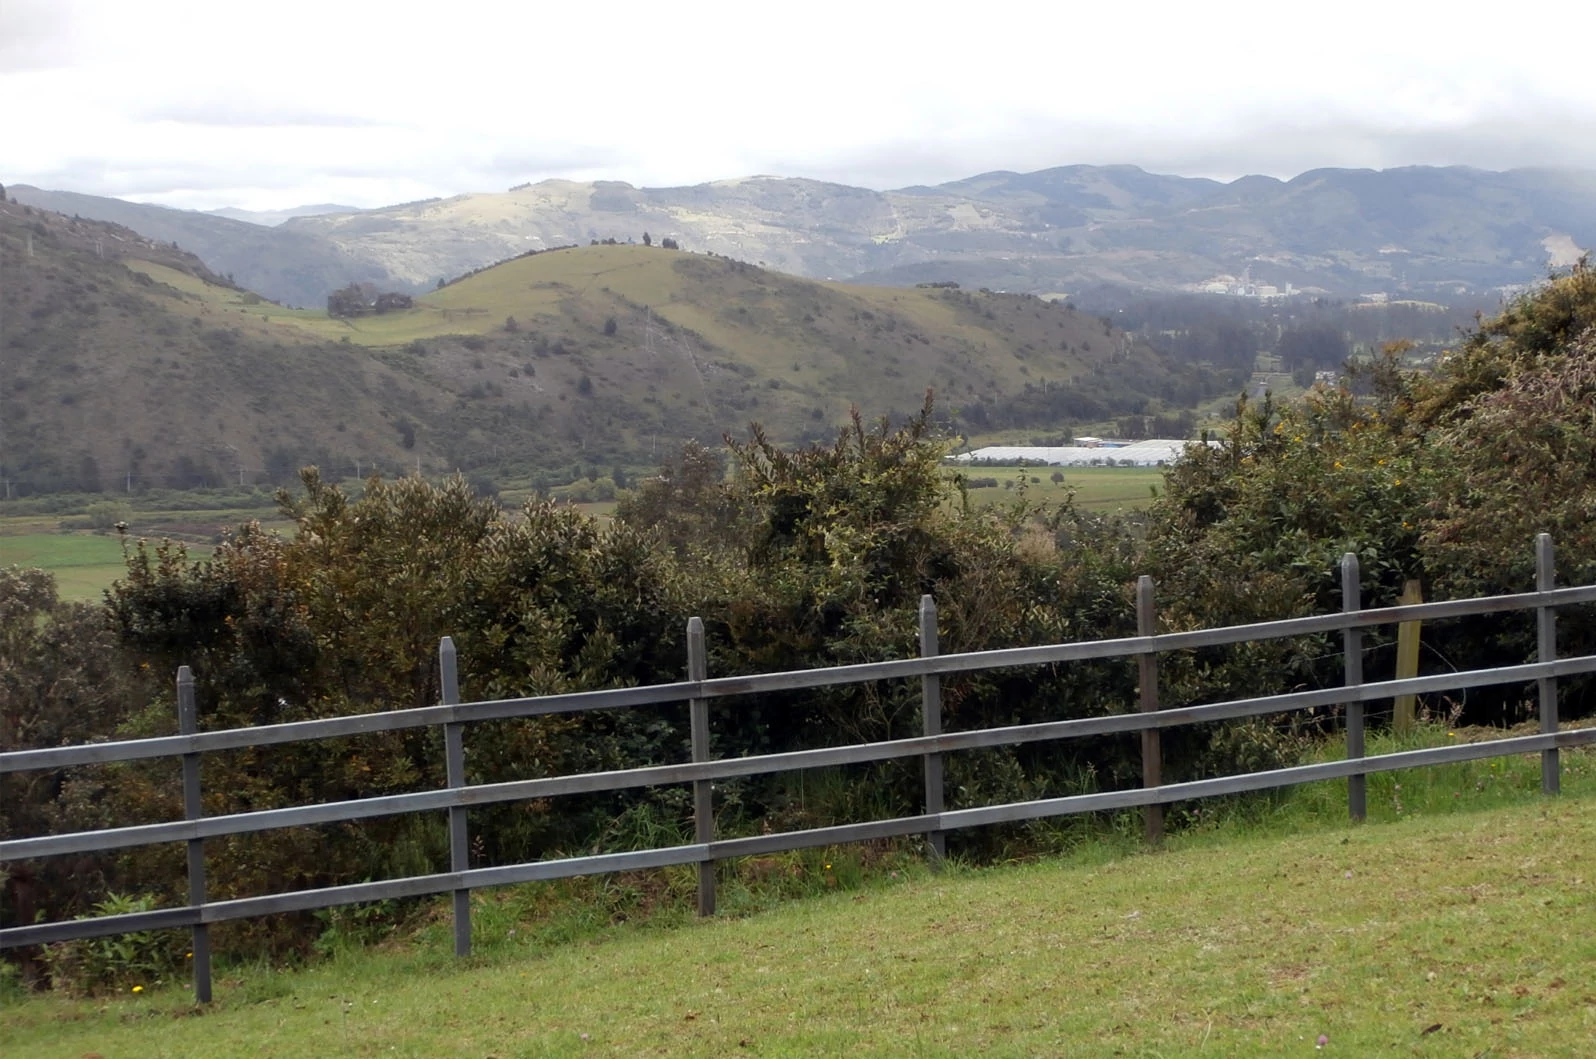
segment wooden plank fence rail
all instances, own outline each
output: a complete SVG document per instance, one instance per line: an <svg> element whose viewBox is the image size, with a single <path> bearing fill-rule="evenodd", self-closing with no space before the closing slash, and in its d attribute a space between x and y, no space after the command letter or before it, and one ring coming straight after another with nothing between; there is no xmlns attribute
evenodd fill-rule
<svg viewBox="0 0 1596 1059"><path fill-rule="evenodd" d="M178 756L183 753L259 747L308 739L334 738L439 725L632 707L688 700L795 690L850 683L1125 657L1341 631L1418 620L1427 621L1596 602L1595 585L1536 592L1439 602L1156 635L937 656L766 674L426 707L211 732L0 753L0 773Z"/></svg>
<svg viewBox="0 0 1596 1059"><path fill-rule="evenodd" d="M1556 657L1555 608L1596 601L1596 586L1555 589L1550 538L1538 538L1536 592L1366 610L1360 608L1357 559L1349 553L1342 562L1343 611L1337 614L1178 633L1157 633L1151 579L1138 581L1136 638L948 655L938 654L935 601L921 601L919 658L744 677L708 678L701 619L688 623L688 680L671 684L460 704L458 668L452 639L440 643L441 704L435 707L204 733L197 732L193 679L186 665L178 673L179 736L0 753L0 773L177 756L183 761L184 820L0 841L0 862L175 842L188 843L188 907L0 928L0 949L169 927L193 930L196 997L205 1003L211 996L208 924L385 899L452 894L456 954L469 954L471 889L608 872L693 864L699 869L699 914L712 915L716 860L892 837L923 835L932 864L940 863L948 830L1105 810L1144 809L1149 843L1162 836L1162 807L1170 802L1343 778L1349 780L1349 815L1362 820L1366 774L1534 752L1542 754L1544 792L1557 793L1559 748L1596 744L1596 729L1558 730L1557 678L1596 672L1596 656ZM200 810L200 761L204 752L420 727L444 725L446 787L438 790L207 817ZM450 870L443 873L219 901L207 901L203 843L210 838L440 809L449 813ZM561 795L622 790L663 784L691 784L694 794L695 840L690 845L472 869L469 864L469 807ZM478 721L685 701L690 705L691 762L477 785L467 782L465 725ZM923 735L894 740L725 759L713 758L708 703L715 698L907 677L921 680ZM922 759L926 809L921 815L742 838L715 837L712 784L732 777L914 757ZM1143 740L1143 787L949 811L944 809L943 757L955 751L1134 732ZM951 673L1095 659L1128 659L1138 665L1139 700L1135 712L950 733L941 731L940 677ZM1338 687L1164 709L1158 699L1157 657L1160 652L1338 631L1343 635L1345 684ZM1172 784L1162 783L1159 731L1176 726L1335 706L1346 709L1347 760ZM1377 625L1534 609L1537 615L1537 660L1533 663L1368 683L1362 680L1361 630ZM1527 683L1539 688L1539 734L1368 757L1363 756L1362 705L1408 695Z"/></svg>

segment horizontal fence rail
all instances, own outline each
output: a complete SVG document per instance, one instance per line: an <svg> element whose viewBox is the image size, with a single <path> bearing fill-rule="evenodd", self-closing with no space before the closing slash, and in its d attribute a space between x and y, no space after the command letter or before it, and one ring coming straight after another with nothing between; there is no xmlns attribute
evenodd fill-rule
<svg viewBox="0 0 1596 1059"><path fill-rule="evenodd" d="M279 828L345 822L406 813L450 809L575 794L597 793L670 784L719 780L793 770L875 762L923 755L1063 739L1136 732L1343 704L1350 700L1366 702L1408 693L1420 694L1535 681L1543 678L1596 672L1596 656L1583 656L1550 662L1364 684L1353 688L1330 688L1163 710L1150 715L1124 714L1030 724L762 755L476 785L94 831L0 842L0 861L135 847L158 843L223 837Z"/></svg>
<svg viewBox="0 0 1596 1059"><path fill-rule="evenodd" d="M1467 743L1144 788L1070 796L877 821L639 851L550 860L214 902L208 904L13 928L0 932L0 942L11 947L161 928L174 928L387 899L428 896L455 890L696 863L702 860L757 855L992 824L1017 822L1095 811L1124 809L1213 796L1259 791L1310 782L1562 748L1596 744L1596 727L1473 743Z"/></svg>
<svg viewBox="0 0 1596 1059"><path fill-rule="evenodd" d="M1137 584L1137 637L946 655L937 654L936 607L928 595L921 604L919 658L747 676L709 678L705 670L702 623L695 617L688 626L689 680L664 684L460 704L453 643L446 637L439 650L444 702L439 706L211 732L195 732L192 679L184 666L178 679L182 735L0 753L0 774L172 757L183 760L185 820L0 841L0 862L185 842L188 850L189 904L183 907L0 929L0 949L155 929L188 927L194 934L196 996L210 1000L208 924L394 898L453 894L456 953L470 952L470 889L626 870L698 865L700 915L713 914L717 860L876 839L923 836L933 864L940 863L947 831L1102 810L1144 809L1149 844L1162 838L1162 806L1183 800L1272 789L1313 781L1348 779L1350 814L1361 819L1363 782L1367 774L1525 753L1542 753L1544 792L1557 791L1559 749L1596 744L1596 729L1558 730L1557 680L1596 671L1596 655L1556 658L1555 608L1596 602L1596 586L1554 588L1551 541L1543 534L1537 541L1537 592L1359 610L1357 561L1351 553L1342 561L1343 612L1206 630L1158 633L1150 578ZM200 756L205 753L442 725L448 776L443 789L206 817L200 814ZM449 872L217 901L206 900L204 841L286 827L302 827L429 811L448 812L451 851ZM694 842L666 848L469 868L467 810L483 805L666 785L690 784L694 793ZM468 723L685 702L690 706L692 761L672 764L474 785L466 783L464 728ZM711 758L707 703L713 699L881 680L920 680L924 735L901 739L723 759ZM738 777L921 757L925 808L920 815L749 837L716 838L713 815L713 782ZM962 751L1133 732L1142 736L1143 787L954 810L943 807L943 755ZM1139 700L1125 713L948 733L941 730L941 677L978 671L1111 659L1138 665ZM1347 760L1177 783L1162 783L1157 733L1171 727L1321 708L1346 708ZM1163 653L1298 636L1342 633L1346 672L1345 686L1166 708L1158 702L1157 659ZM1362 681L1360 631L1378 625L1533 610L1537 616L1537 660L1532 663L1367 683ZM1366 757L1362 753L1362 704L1401 696L1530 683L1538 689L1540 733L1533 735Z"/></svg>
<svg viewBox="0 0 1596 1059"><path fill-rule="evenodd" d="M1116 639L934 656L804 670L416 708L202 733L0 753L0 773L118 762L361 735L446 724L533 717L794 690L880 680L955 674L990 669L1109 659L1341 631L1418 620L1433 620L1596 602L1596 585L1549 591L1402 606L1209 629Z"/></svg>

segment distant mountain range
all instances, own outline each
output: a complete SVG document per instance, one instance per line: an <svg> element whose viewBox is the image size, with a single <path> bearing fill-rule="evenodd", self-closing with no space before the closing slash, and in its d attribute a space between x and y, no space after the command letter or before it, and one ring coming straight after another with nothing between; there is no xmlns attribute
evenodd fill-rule
<svg viewBox="0 0 1596 1059"><path fill-rule="evenodd" d="M1018 292L1067 293L1104 285L1153 290L1198 289L1250 276L1255 284L1345 295L1376 292L1444 295L1526 284L1596 245L1596 171L1538 169L1493 172L1461 167L1310 171L1288 181L1252 175L1228 182L1147 173L1133 166L1070 166L1026 174L995 172L936 186L879 191L806 179L756 177L674 188L637 188L625 183L549 180L499 193L470 194L361 211L325 206L299 208L274 228L218 216L20 186L11 189L18 202L117 223L192 251L214 270L270 298L294 305L320 305L329 291L355 279L413 292L525 251L609 239L674 238L683 248L713 252L803 277L892 285L939 281Z"/></svg>
<svg viewBox="0 0 1596 1059"><path fill-rule="evenodd" d="M327 214L360 212L358 207L333 204L315 204L301 206L283 210L255 211L229 207L204 211L212 215L270 227L274 227L294 218L308 216L317 216Z"/></svg>

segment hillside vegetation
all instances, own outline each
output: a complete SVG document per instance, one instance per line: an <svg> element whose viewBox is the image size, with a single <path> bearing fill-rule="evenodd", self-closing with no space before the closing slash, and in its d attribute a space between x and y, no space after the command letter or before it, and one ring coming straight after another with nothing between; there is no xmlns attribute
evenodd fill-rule
<svg viewBox="0 0 1596 1059"><path fill-rule="evenodd" d="M309 456L334 454L400 466L405 452L394 423L437 400L419 380L394 365L338 344L286 332L242 308L251 296L212 273L190 255L142 239L128 230L0 202L0 311L4 318L5 384L0 390L0 414L5 425L2 461L11 496L65 490L94 491L169 485L183 488L291 475Z"/></svg>
<svg viewBox="0 0 1596 1059"><path fill-rule="evenodd" d="M417 298L414 309L347 319L274 305L212 273L192 257L114 227L0 203L0 297L6 320L5 475L16 492L290 482L301 465L318 464L331 476L362 476L374 469L528 474L531 469L658 464L691 438L712 443L758 419L773 438L787 443L829 437L855 403L877 413L911 414L934 389L943 415L957 422L1050 426L1191 403L1234 386L1235 376L1173 362L1101 321L1036 298L951 291L853 287L794 279L731 260L638 246L581 247L518 258Z"/></svg>
<svg viewBox="0 0 1596 1059"><path fill-rule="evenodd" d="M277 301L300 306L321 306L327 293L353 280L382 284L404 284L380 262L366 255L349 253L316 232L273 227L209 213L201 213L72 192L47 190L12 184L6 190L11 201L73 217L107 222L125 227L153 241L178 248L203 260L214 272Z"/></svg>

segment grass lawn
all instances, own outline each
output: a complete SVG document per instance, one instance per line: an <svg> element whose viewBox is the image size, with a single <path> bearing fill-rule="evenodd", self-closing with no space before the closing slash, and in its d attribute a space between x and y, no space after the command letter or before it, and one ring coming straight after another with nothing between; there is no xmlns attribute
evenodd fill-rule
<svg viewBox="0 0 1596 1059"><path fill-rule="evenodd" d="M34 533L0 537L0 566L16 565L42 568L55 574L60 598L70 600L98 600L103 590L126 571L120 544L115 536L84 533Z"/></svg>
<svg viewBox="0 0 1596 1059"><path fill-rule="evenodd" d="M13 526L0 526L0 566L16 565L42 568L55 575L59 597L64 600L98 601L111 583L125 575L126 567L120 542L115 535L86 532L6 533ZM139 512L132 517L149 526L142 535L154 540L178 526L181 540L181 529L190 529L196 517L193 513L173 512L164 523L160 513ZM191 560L207 557L213 548L208 544L191 542L186 545Z"/></svg>
<svg viewBox="0 0 1596 1059"><path fill-rule="evenodd" d="M1583 1055L1596 1037L1596 934L1588 925L1595 910L1596 786L1589 752L1567 753L1563 798L1538 797L1536 757L1370 777L1370 824L1344 823L1344 783L1319 784L1212 827L1175 837L1165 853L1127 853L1121 844L1087 842L1066 858L996 869L901 872L741 918L600 927L569 941L534 940L538 926L502 916L506 893L478 895L478 956L459 963L449 957L445 921L386 951L349 950L323 966L291 974L243 967L222 978L213 1010L199 1014L176 985L94 1002L46 996L9 1004L0 1018L0 1053L27 1057L430 1056L658 1055L1171 1056L1385 1055L1526 1057Z"/></svg>

